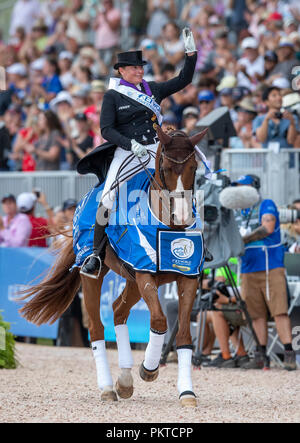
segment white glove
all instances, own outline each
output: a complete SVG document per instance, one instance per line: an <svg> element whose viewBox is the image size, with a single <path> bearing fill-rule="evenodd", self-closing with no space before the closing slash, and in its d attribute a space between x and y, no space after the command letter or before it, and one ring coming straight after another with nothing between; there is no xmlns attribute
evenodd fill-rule
<svg viewBox="0 0 300 443"><path fill-rule="evenodd" d="M131 140L131 150L137 157L141 157L146 155L147 154L147 150L146 147L139 143L135 140L133 140L135 139Z"/></svg>
<svg viewBox="0 0 300 443"><path fill-rule="evenodd" d="M191 53L197 51L194 39L192 32L189 28L185 27L182 32L185 49L186 54L187 53Z"/></svg>
<svg viewBox="0 0 300 443"><path fill-rule="evenodd" d="M251 229L250 227L244 228L245 227L240 227L239 231L242 238L243 237L244 237L250 234L251 233Z"/></svg>

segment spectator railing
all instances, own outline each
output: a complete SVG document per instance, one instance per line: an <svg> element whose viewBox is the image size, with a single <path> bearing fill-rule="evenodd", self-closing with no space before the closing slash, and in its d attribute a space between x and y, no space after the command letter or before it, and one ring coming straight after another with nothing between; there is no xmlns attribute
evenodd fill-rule
<svg viewBox="0 0 300 443"><path fill-rule="evenodd" d="M79 201L86 193L90 188L98 182L97 178L94 174L80 175L73 171L43 171L39 172L0 172L0 187L1 193L0 197L8 193L12 193L16 196L23 192L30 192L36 188L40 189L45 195L50 206L54 208L62 205L63 202L69 198L74 198ZM45 215L40 204L36 211L41 215Z"/></svg>
<svg viewBox="0 0 300 443"><path fill-rule="evenodd" d="M226 169L225 174L229 176L232 181L236 180L240 175L255 174L261 179L261 192L264 198L270 198L274 200L276 204L280 206L289 204L295 199L300 197L300 183L299 166L300 148L298 149L281 149L278 153L267 149L227 149L222 152L222 168Z"/></svg>

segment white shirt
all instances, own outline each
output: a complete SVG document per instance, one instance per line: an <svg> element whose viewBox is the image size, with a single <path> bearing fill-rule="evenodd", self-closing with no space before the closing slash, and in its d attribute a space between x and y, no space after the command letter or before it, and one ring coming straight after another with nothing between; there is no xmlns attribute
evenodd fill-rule
<svg viewBox="0 0 300 443"><path fill-rule="evenodd" d="M250 59L244 57L238 61L238 63L246 67L246 71L249 76L252 77L257 73L257 74L262 75L264 74L264 59L262 56L258 56L253 62L249 60ZM238 86L244 86L250 89L250 90L254 90L255 89L257 85L256 83L252 83L244 73L240 72L237 74Z"/></svg>
<svg viewBox="0 0 300 443"><path fill-rule="evenodd" d="M14 36L17 27L20 26L24 27L26 34L30 32L32 28L34 23L37 19L39 17L40 5L39 1L35 0L18 0L15 4L12 12L9 35Z"/></svg>

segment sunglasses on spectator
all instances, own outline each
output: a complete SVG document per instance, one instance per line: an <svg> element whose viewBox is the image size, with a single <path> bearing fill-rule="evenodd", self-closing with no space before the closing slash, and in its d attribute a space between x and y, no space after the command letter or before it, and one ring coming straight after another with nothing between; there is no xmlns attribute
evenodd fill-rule
<svg viewBox="0 0 300 443"><path fill-rule="evenodd" d="M199 101L199 103L200 105L206 103L204 104L209 104L211 101L206 100L203 100Z"/></svg>

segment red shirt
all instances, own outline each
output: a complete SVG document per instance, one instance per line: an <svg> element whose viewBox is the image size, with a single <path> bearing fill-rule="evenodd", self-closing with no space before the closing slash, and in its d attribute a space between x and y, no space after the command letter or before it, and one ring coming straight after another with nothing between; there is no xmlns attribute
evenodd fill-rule
<svg viewBox="0 0 300 443"><path fill-rule="evenodd" d="M48 223L47 219L40 217L36 217L32 215L28 216L32 226L32 230L28 245L30 247L34 246L37 247L47 247L47 245L46 238L39 238L49 235L49 232Z"/></svg>

